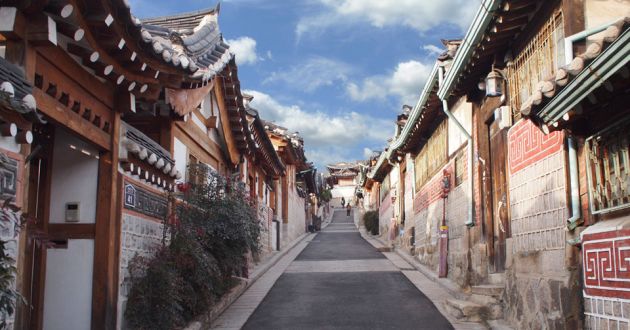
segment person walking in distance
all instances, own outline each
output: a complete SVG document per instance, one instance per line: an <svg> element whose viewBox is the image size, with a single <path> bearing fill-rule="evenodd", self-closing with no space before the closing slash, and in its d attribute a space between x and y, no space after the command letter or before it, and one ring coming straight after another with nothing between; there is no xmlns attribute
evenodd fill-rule
<svg viewBox="0 0 630 330"><path fill-rule="evenodd" d="M347 217L349 217L351 212L352 207L351 206L350 202L349 201L346 207L347 213Z"/></svg>
<svg viewBox="0 0 630 330"><path fill-rule="evenodd" d="M345 199L343 196L341 199L341 206L342 208L345 207Z"/></svg>

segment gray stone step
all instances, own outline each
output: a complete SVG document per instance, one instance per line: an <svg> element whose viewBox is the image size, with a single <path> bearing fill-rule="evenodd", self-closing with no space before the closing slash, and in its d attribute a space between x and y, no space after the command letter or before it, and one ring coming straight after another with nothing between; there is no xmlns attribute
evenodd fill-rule
<svg viewBox="0 0 630 330"><path fill-rule="evenodd" d="M491 320L487 322L490 329L495 330L513 330L514 328L512 327L503 320Z"/></svg>
<svg viewBox="0 0 630 330"><path fill-rule="evenodd" d="M504 273L490 273L487 278L488 282L488 283L498 285L504 285L505 281L505 278Z"/></svg>
<svg viewBox="0 0 630 330"><path fill-rule="evenodd" d="M503 305L501 300L502 299L487 295L472 294L468 300L472 302L487 308L486 320L492 320L501 319L503 316Z"/></svg>
<svg viewBox="0 0 630 330"><path fill-rule="evenodd" d="M460 320L463 320L475 322L480 322L484 321L487 317L488 311L488 307L469 301L465 300L451 299L446 299L444 306L448 313L452 316Z"/></svg>
<svg viewBox="0 0 630 330"><path fill-rule="evenodd" d="M504 289L504 285L490 284L486 284L482 285L472 286L472 292L473 294L489 296L493 297L500 298L503 293Z"/></svg>

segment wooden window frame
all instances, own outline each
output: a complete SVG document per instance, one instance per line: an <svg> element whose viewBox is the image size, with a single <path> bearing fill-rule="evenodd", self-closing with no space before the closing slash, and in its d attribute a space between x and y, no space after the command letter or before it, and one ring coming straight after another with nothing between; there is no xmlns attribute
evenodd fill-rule
<svg viewBox="0 0 630 330"><path fill-rule="evenodd" d="M423 186L448 162L448 120L443 120L433 132L431 136L415 158L414 161L414 184L416 192L420 191Z"/></svg>
<svg viewBox="0 0 630 330"><path fill-rule="evenodd" d="M512 53L517 54L513 60L508 63L507 70L508 75L507 79L510 98L510 105L512 109L515 121L519 119L521 115L519 110L528 97L531 96L537 87L538 82L555 74L560 67L564 64L564 16L560 7L552 11L548 19L543 23L522 48L518 50L514 49Z"/></svg>

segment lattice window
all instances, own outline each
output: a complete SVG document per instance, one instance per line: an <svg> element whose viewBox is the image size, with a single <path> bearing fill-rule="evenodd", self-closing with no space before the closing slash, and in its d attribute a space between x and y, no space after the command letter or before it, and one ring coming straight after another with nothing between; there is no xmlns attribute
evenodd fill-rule
<svg viewBox="0 0 630 330"><path fill-rule="evenodd" d="M416 191L419 191L422 186L446 163L448 148L447 132L448 130L447 121L443 121L433 133L414 161L414 168L416 181L415 183Z"/></svg>
<svg viewBox="0 0 630 330"><path fill-rule="evenodd" d="M630 207L630 138L627 133L630 129L630 121L625 121L590 137L586 140L587 172L591 210L593 214L604 213Z"/></svg>
<svg viewBox="0 0 630 330"><path fill-rule="evenodd" d="M516 120L521 116L519 110L524 102L534 91L538 82L555 74L556 70L564 63L564 37L563 16L561 10L556 10L544 24L537 33L521 51L515 53L519 54L508 67L508 84L511 107Z"/></svg>

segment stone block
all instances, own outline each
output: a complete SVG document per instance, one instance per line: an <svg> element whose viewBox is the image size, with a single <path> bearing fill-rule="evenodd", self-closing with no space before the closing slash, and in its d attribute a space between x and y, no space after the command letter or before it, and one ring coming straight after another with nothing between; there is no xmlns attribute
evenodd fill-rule
<svg viewBox="0 0 630 330"><path fill-rule="evenodd" d="M488 314L488 308L470 301L454 299L447 299L444 304L445 308L449 314L458 319L476 322L480 322L486 319Z"/></svg>

